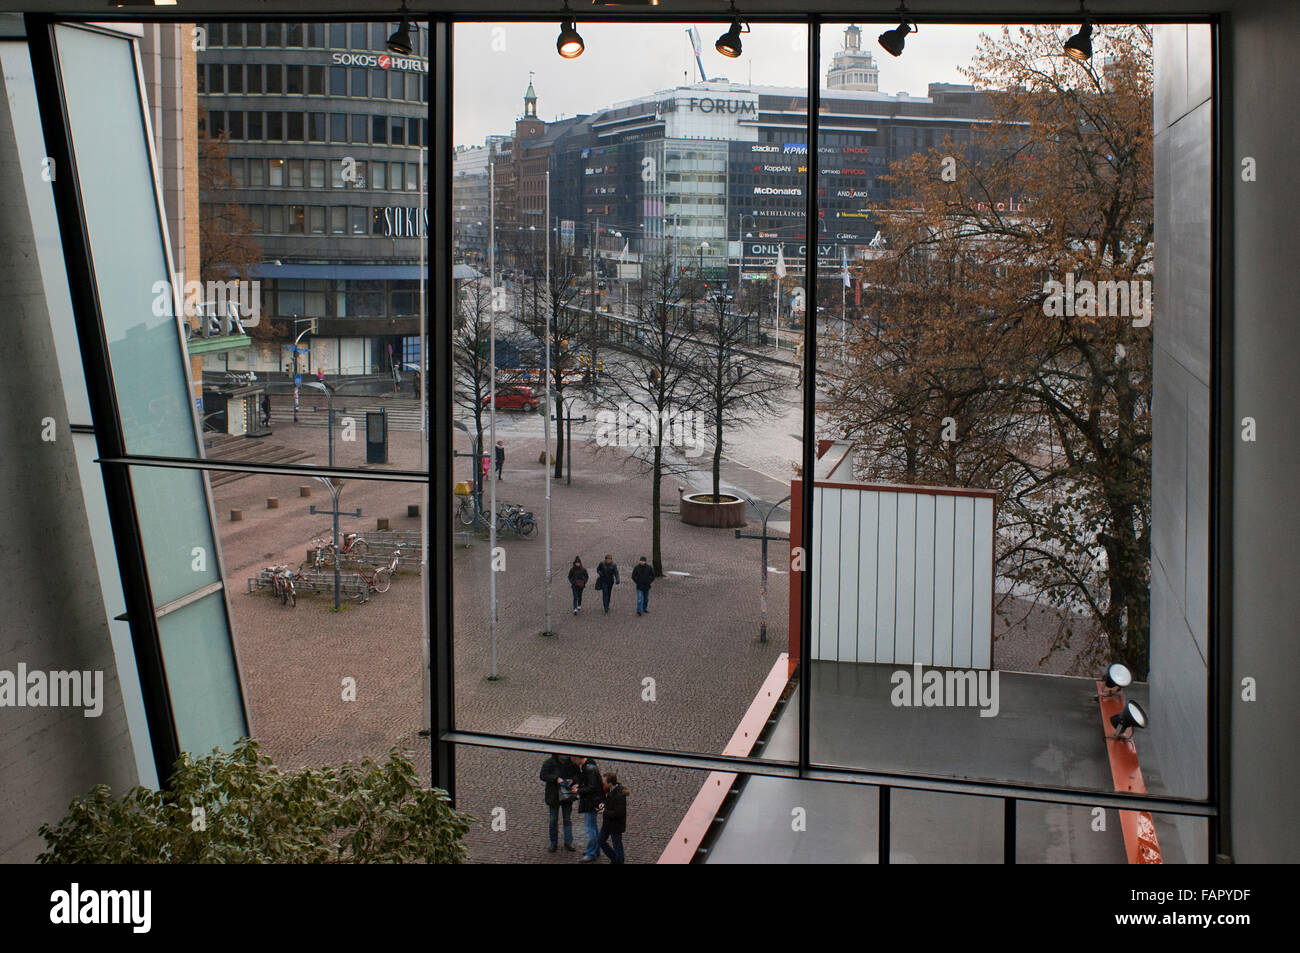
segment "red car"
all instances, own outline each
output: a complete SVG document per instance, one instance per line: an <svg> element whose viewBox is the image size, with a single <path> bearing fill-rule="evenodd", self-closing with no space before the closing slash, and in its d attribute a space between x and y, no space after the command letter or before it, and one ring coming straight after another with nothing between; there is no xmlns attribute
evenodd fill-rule
<svg viewBox="0 0 1300 953"><path fill-rule="evenodd" d="M534 412L538 406L539 402L533 388L526 386L512 386L498 390L495 401L497 410L521 410L525 412ZM485 408L489 405L491 398L489 394L483 398L482 403Z"/></svg>

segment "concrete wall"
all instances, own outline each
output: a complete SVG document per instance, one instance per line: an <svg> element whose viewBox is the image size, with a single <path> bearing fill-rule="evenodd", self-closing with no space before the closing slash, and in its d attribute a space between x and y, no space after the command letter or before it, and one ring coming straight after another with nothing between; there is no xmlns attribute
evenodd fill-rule
<svg viewBox="0 0 1300 953"><path fill-rule="evenodd" d="M1232 261L1231 393L1225 407L1225 434L1232 456L1231 640L1229 769L1230 848L1235 862L1296 862L1300 857L1300 759L1295 745L1300 719L1300 585L1296 580L1300 549L1300 429L1296 425L1300 396L1300 324L1296 303L1300 298L1300 271L1296 261L1300 240L1300 192L1294 176L1300 141L1295 105L1300 89L1294 46L1300 35L1300 4L1244 0L1235 3L1225 36L1231 63L1231 96L1227 116L1230 137L1223 165L1230 184ZM1245 156L1257 160L1258 181L1243 183L1239 165ZM1258 701L1241 701L1241 679L1257 679ZM1241 420L1249 415L1257 421L1258 440L1243 442Z"/></svg>
<svg viewBox="0 0 1300 953"><path fill-rule="evenodd" d="M1210 26L1170 25L1155 27L1155 244L1152 508L1150 715L1161 727L1150 735L1150 755L1142 757L1151 790L1197 798L1208 796L1206 763L1209 661L1207 611L1210 447L1211 217L1212 174ZM1205 822L1182 819L1174 823L1183 856L1203 860L1207 855Z"/></svg>
<svg viewBox="0 0 1300 953"><path fill-rule="evenodd" d="M117 671L113 640L105 607L69 416L24 181L24 171L39 176L40 169L23 169L9 106L8 75L0 88L0 311L5 317L0 353L0 521L7 542L0 549L0 579L4 579L3 614L0 624L0 670L13 672L21 662L31 671L67 670L103 672L104 712L97 718L86 718L82 708L2 707L0 715L0 862L31 862L43 846L36 828L59 819L71 798L102 782L120 791L137 782L138 775ZM54 441L42 440L43 419L53 418Z"/></svg>

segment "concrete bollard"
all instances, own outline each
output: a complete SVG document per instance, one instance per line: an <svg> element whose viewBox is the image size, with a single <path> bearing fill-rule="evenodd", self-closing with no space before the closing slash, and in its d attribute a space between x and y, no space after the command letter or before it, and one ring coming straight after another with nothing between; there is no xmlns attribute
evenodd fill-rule
<svg viewBox="0 0 1300 953"><path fill-rule="evenodd" d="M390 528L390 522L389 518L377 518L376 531L388 531Z"/></svg>
<svg viewBox="0 0 1300 953"><path fill-rule="evenodd" d="M230 512L230 521L235 522L243 520L243 511L240 509L232 509Z"/></svg>
<svg viewBox="0 0 1300 953"><path fill-rule="evenodd" d="M419 518L420 514L420 508L418 504L413 504L407 506L407 518Z"/></svg>
<svg viewBox="0 0 1300 953"><path fill-rule="evenodd" d="M302 485L298 487L300 497L305 498L311 496L311 487L307 485Z"/></svg>
<svg viewBox="0 0 1300 953"><path fill-rule="evenodd" d="M266 505L267 509L279 509L279 499L274 497L270 498L267 498Z"/></svg>

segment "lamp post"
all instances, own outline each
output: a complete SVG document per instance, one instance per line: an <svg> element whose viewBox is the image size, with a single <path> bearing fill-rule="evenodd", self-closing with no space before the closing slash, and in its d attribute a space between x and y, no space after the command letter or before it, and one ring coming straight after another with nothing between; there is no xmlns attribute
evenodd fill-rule
<svg viewBox="0 0 1300 953"><path fill-rule="evenodd" d="M545 296L544 305L546 309L545 358L544 468L545 472L545 542L546 546L544 636L555 635L552 625L552 576L551 497L551 432L550 428L551 406L551 331L552 323L551 306L550 241L551 228L550 213L550 169L545 172L545 218L544 239L546 243L545 256Z"/></svg>
<svg viewBox="0 0 1300 953"><path fill-rule="evenodd" d="M497 309L495 218L495 196L494 163L489 163L491 234L489 271L492 296L490 311L489 423L490 443L495 454L496 438L496 362L495 318ZM489 530L490 608L490 628L491 656L489 680L494 681L499 679L497 649L497 584L495 564L497 543L496 494L497 482L494 461L489 461L490 510L488 516Z"/></svg>
<svg viewBox="0 0 1300 953"><path fill-rule="evenodd" d="M771 505L763 515L761 535L743 534L740 529L735 529L735 539L762 539L761 602L760 642L767 643L767 601L768 579L768 539L789 539L789 537L769 537L767 527L770 516L779 506L791 499L789 493L779 501ZM753 507L758 508L757 504L749 497L745 497L746 501Z"/></svg>
<svg viewBox="0 0 1300 953"><path fill-rule="evenodd" d="M359 519L362 514L361 508L346 514L340 511L339 502L343 481L330 477L316 477L330 492L332 503L330 511L319 510L313 505L308 508L312 515L332 515L332 536L334 561L334 608L337 612L340 608L341 584L341 553L339 543L340 528L338 519L342 515L348 515Z"/></svg>

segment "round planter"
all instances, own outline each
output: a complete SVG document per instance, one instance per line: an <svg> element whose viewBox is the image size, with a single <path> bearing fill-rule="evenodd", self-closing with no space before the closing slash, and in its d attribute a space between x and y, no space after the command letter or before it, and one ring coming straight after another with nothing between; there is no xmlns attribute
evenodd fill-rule
<svg viewBox="0 0 1300 953"><path fill-rule="evenodd" d="M738 497L722 494L719 502L714 502L711 492L703 494L680 494L680 515L682 522L689 525L718 528L736 528L745 526L745 501Z"/></svg>

